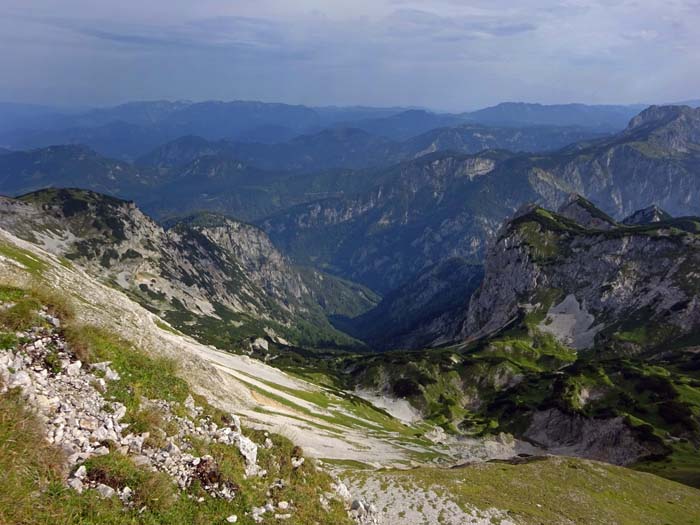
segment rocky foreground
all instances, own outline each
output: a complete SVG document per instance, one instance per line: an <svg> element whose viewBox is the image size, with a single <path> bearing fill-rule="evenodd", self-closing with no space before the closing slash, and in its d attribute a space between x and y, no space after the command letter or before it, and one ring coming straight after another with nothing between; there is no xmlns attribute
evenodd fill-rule
<svg viewBox="0 0 700 525"><path fill-rule="evenodd" d="M263 478L268 484L267 499L251 507L248 518L259 524L269 519L288 520L294 518L297 502L281 499L279 495L286 484L284 479L276 478L260 466L257 461L259 448L272 449L275 445L267 432L259 445L243 433L239 417L229 413L225 424L218 424L189 394L184 403L184 412L177 403L156 399L140 398L139 403L142 411L158 414L168 428L167 434L157 426L154 432L140 432L124 421L128 408L109 394L109 384L122 380L109 361L85 364L79 360L61 331L61 321L41 309L42 325L15 333L18 344L13 348L0 352L0 395L16 389L24 400L34 411L46 430L46 440L64 451L66 459L67 485L78 493L94 490L102 498L118 498L126 508L139 504L133 499L134 490L127 485L117 483L102 472L89 467L89 459L116 453L128 458L138 467L166 474L179 491L203 504L205 497L226 501L241 497L241 487L224 476L214 457L197 453L193 444L200 441L235 447L242 458L245 478ZM349 516L359 523L377 523L372 516L374 508L366 502L353 499L344 483L337 479L329 486L331 490L320 495L320 505L328 509L331 501L342 501L347 507ZM306 461L300 451L290 458L292 469L299 469ZM239 515L222 516L229 523L239 522ZM194 486L204 491L206 496L194 496ZM14 305L4 304L5 309Z"/></svg>

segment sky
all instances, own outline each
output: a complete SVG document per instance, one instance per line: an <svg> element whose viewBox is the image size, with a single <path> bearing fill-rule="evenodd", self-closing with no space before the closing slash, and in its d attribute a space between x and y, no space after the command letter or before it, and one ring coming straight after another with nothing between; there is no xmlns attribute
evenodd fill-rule
<svg viewBox="0 0 700 525"><path fill-rule="evenodd" d="M0 100L66 106L108 105L131 100L176 99L262 100L311 105L419 106L445 110L469 110L503 101L613 103L658 103L700 98L700 0L627 1L439 0L195 0L0 0Z"/></svg>

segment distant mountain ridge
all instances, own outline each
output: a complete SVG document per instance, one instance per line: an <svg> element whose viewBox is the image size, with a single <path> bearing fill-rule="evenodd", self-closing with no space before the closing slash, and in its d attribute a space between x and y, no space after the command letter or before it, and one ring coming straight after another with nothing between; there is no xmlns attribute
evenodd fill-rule
<svg viewBox="0 0 700 525"><path fill-rule="evenodd" d="M226 140L210 141L194 136L182 137L163 145L138 159L136 163L142 166L173 167L187 163L200 156L217 154L232 157L259 168L267 170L300 171L308 172L334 168L355 169L392 165L402 160L409 160L428 153L447 150L466 153L476 153L489 149L506 149L512 151L528 151L535 152L555 150L578 141L598 138L605 135L574 127L539 126L534 128L494 127L472 124L461 124L454 127L439 127L403 141L397 141L368 132L364 129L337 127L323 130L313 134L299 136L286 142L273 144L247 143Z"/></svg>
<svg viewBox="0 0 700 525"><path fill-rule="evenodd" d="M458 155L448 152L435 153L389 168L374 178L374 185L355 194L307 203L270 217L263 224L275 241L300 260L306 260L307 254L315 254L315 264L323 265L342 275L383 291L394 288L414 274L442 260L457 256L478 264L482 260L487 242L495 233L501 221L527 202L537 202L555 209L565 203L571 193L581 194L619 220L652 202L674 215L700 215L700 150L698 109L671 107L651 107L620 134L587 142L549 154L533 155L491 151L473 155Z"/></svg>
<svg viewBox="0 0 700 525"><path fill-rule="evenodd" d="M310 134L332 127L358 128L375 135L402 141L437 128L457 126L464 123L474 123L492 126L528 127L546 125L584 128L591 132L612 132L620 130L644 106L600 106L579 104L553 105L506 103L476 111L459 114L442 113L413 108L319 107L249 101L135 101L111 107L69 111L15 104L0 104L0 146L8 146L14 149L29 149L69 143L84 143L103 154L125 160L132 160L145 154L156 146L183 136L196 135L214 141L223 139L249 143L253 142L272 143L288 141L299 135Z"/></svg>
<svg viewBox="0 0 700 525"><path fill-rule="evenodd" d="M581 126L610 131L616 131L625 127L630 119L647 106L637 104L628 106L616 105L557 104L551 105L517 102L505 102L497 105L472 112L463 114L466 119L485 124L516 125L536 125Z"/></svg>
<svg viewBox="0 0 700 525"><path fill-rule="evenodd" d="M54 187L81 187L115 195L141 191L157 184L162 179L155 169L135 167L128 163L103 157L88 147L81 145L59 145L31 151L8 151L0 157L0 186L4 194L17 195L43 188Z"/></svg>

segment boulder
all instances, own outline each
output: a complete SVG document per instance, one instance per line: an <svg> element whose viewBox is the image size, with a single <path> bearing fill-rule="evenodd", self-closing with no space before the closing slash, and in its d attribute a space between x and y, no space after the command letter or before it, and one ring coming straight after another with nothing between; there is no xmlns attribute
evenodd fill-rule
<svg viewBox="0 0 700 525"><path fill-rule="evenodd" d="M74 362L67 365L64 370L67 375L73 377L80 375L82 364L80 360Z"/></svg>
<svg viewBox="0 0 700 525"><path fill-rule="evenodd" d="M114 496L116 492L115 491L115 490L107 485L101 483L97 485L96 489L99 495L103 498L110 498Z"/></svg>

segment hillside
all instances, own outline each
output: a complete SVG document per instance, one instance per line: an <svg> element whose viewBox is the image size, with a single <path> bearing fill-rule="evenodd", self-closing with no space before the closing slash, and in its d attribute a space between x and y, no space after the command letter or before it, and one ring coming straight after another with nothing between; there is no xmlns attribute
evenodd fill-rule
<svg viewBox="0 0 700 525"><path fill-rule="evenodd" d="M127 163L102 157L89 148L79 145L61 145L38 150L8 152L0 157L0 186L4 195L18 195L43 188L52 187L83 187L106 193L115 194L149 191L161 180L155 170L136 168Z"/></svg>
<svg viewBox="0 0 700 525"><path fill-rule="evenodd" d="M4 286L0 288L2 302L0 368L0 456L5 482L0 490L0 519L7 523L174 523L208 521L234 523L260 523L266 516L303 523L313 520L351 524L345 487L304 459L301 449L279 435L242 428L239 416L214 407L195 393L177 371L177 360L152 356L106 329L75 323L71 298L45 289L28 290ZM277 478L271 484L268 475Z"/></svg>
<svg viewBox="0 0 700 525"><path fill-rule="evenodd" d="M630 464L694 484L698 484L696 451L700 441L696 339L700 328L695 271L700 255L700 218L685 218L630 226L616 223L585 200L574 199L557 214L538 207L527 208L508 222L487 254L484 280L456 318L440 320L448 327L460 327L455 331L443 330L436 342L446 346L428 351L392 352L346 363L360 387L387 392L410 400L423 416L460 434L475 435L504 431L557 454L582 456L620 464Z"/></svg>
<svg viewBox="0 0 700 525"><path fill-rule="evenodd" d="M218 216L203 216L182 221L165 230L141 212L133 203L81 190L45 190L23 196L20 200L2 200L2 224L10 231L23 238L37 243L68 261L79 265L91 274L126 291L142 304L166 318L179 328L207 342L234 349L245 349L252 340L262 337L281 342L302 342L308 345L354 344L348 337L334 330L328 322L322 304L334 303L333 314L355 315L373 306L372 294L363 294L337 280L333 299L325 299L326 286L321 286L316 273L300 273L278 252L264 233L256 227Z"/></svg>
<svg viewBox="0 0 700 525"><path fill-rule="evenodd" d="M453 258L437 264L427 269L386 295L376 307L353 318L335 316L333 320L334 325L357 338L366 342L374 349L381 350L404 348L419 348L427 346L454 330L453 324L468 303L470 297L480 284L483 277L483 269L481 265L469 264L460 258Z"/></svg>
<svg viewBox="0 0 700 525"><path fill-rule="evenodd" d="M478 262L488 237L493 234L512 205L508 199L490 191L498 182L490 175L500 160L512 155L504 152L487 152L474 156L467 156L442 153L427 155L413 161L402 163L375 176L373 188L352 195L330 198L298 206L272 216L261 224L277 244L299 261L313 264L382 292L395 288L417 273L447 257L460 256L471 262Z"/></svg>

